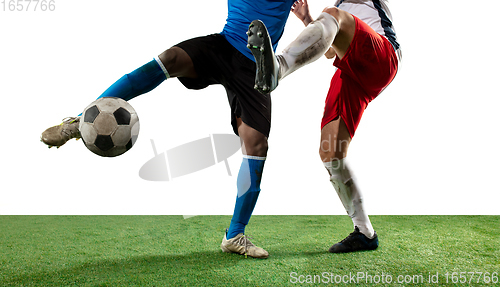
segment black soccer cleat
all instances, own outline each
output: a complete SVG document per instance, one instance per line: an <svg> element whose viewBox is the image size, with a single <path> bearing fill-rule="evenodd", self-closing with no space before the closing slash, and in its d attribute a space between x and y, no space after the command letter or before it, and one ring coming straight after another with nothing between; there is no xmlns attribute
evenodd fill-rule
<svg viewBox="0 0 500 287"><path fill-rule="evenodd" d="M338 243L335 244L329 248L329 252L334 253L345 253L359 251L371 250L375 250L378 246L378 237L375 231L374 238L370 239L360 232L358 227L356 226L354 231L350 234L344 239Z"/></svg>
<svg viewBox="0 0 500 287"><path fill-rule="evenodd" d="M279 64L273 50L271 40L266 27L262 21L258 20L251 21L251 23L247 32L248 38L248 44L247 46L251 51L255 59L257 67L256 71L255 84L254 88L263 94L268 94L277 87L278 83Z"/></svg>

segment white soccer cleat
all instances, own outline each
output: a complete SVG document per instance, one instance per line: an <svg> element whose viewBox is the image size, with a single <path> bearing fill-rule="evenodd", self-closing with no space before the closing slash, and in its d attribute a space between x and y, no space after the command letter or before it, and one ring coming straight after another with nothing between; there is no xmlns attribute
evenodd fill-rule
<svg viewBox="0 0 500 287"><path fill-rule="evenodd" d="M249 256L255 258L268 258L269 254L267 251L262 248L256 246L250 241L250 237L241 233L234 237L228 240L226 237L227 233L227 229L221 244L221 248L223 252L232 253L236 253L242 255Z"/></svg>

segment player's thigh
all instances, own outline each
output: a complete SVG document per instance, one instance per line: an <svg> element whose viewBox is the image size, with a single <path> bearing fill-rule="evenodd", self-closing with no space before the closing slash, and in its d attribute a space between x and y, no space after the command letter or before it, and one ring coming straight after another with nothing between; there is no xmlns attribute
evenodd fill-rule
<svg viewBox="0 0 500 287"><path fill-rule="evenodd" d="M337 119L330 122L323 127L321 133L321 139L319 151L319 154L323 162L328 162L336 159L338 160L346 157L348 148L350 143L351 139L349 132L346 125L340 116Z"/></svg>
<svg viewBox="0 0 500 287"><path fill-rule="evenodd" d="M174 46L160 54L159 58L165 67L167 71L171 77L176 77L197 78L197 74L194 68L193 62L189 55L182 49L178 47Z"/></svg>
<svg viewBox="0 0 500 287"><path fill-rule="evenodd" d="M322 11L328 13L337 19L339 26L339 31L334 40L332 46L336 53L339 58L342 59L346 53L352 40L353 40L356 28L356 24L354 18L351 14L336 7L327 7Z"/></svg>

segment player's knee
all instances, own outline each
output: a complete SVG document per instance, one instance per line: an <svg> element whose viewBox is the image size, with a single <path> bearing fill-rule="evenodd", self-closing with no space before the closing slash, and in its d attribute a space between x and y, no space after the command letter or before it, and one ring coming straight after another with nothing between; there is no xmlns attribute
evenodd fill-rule
<svg viewBox="0 0 500 287"><path fill-rule="evenodd" d="M323 11L333 16L338 21L340 20L340 16L341 10L338 8L334 6L329 6L331 7L326 7Z"/></svg>
<svg viewBox="0 0 500 287"><path fill-rule="evenodd" d="M334 153L331 151L330 150L326 150L322 147L320 147L319 151L319 155L321 159L323 162L327 162L332 161L335 157Z"/></svg>
<svg viewBox="0 0 500 287"><path fill-rule="evenodd" d="M170 73L175 72L177 66L179 66L180 58L179 48L175 47L172 47L161 54L160 53L159 58L165 67L169 72Z"/></svg>
<svg viewBox="0 0 500 287"><path fill-rule="evenodd" d="M319 149L319 155L322 161L324 162L328 162L332 160L332 157L334 157L334 154L333 149L334 151L333 145L334 143L330 140L322 139Z"/></svg>
<svg viewBox="0 0 500 287"><path fill-rule="evenodd" d="M323 10L323 11L331 15L336 19L338 24L339 24L339 30L342 31L350 31L355 23L354 19L351 14L336 7L328 7Z"/></svg>
<svg viewBox="0 0 500 287"><path fill-rule="evenodd" d="M158 57L165 67L168 68L175 64L175 63L177 59L177 54L175 48L176 47L174 47L165 51L158 56Z"/></svg>
<svg viewBox="0 0 500 287"><path fill-rule="evenodd" d="M246 150L248 155L252 155L259 156L263 157L267 155L268 147L268 143L267 139L259 139L261 140L254 141L250 146L246 146Z"/></svg>
<svg viewBox="0 0 500 287"><path fill-rule="evenodd" d="M189 56L185 51L178 47L174 46L160 54L158 57L168 72L172 77L193 77L191 78L197 77L193 66L192 61Z"/></svg>
<svg viewBox="0 0 500 287"><path fill-rule="evenodd" d="M243 146L242 146L244 154L254 156L264 157L267 155L268 147L268 142L266 138L265 137L259 138L254 138L243 140Z"/></svg>
<svg viewBox="0 0 500 287"><path fill-rule="evenodd" d="M325 162L329 162L334 160L338 160L342 159L346 157L346 152L342 149L338 147L335 148L329 147L323 143L322 143L319 149L319 155L322 161Z"/></svg>

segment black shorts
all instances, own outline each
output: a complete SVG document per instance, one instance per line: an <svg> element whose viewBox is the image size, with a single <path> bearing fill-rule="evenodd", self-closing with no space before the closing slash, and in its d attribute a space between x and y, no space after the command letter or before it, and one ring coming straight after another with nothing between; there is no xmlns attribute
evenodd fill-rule
<svg viewBox="0 0 500 287"><path fill-rule="evenodd" d="M243 122L268 137L269 137L271 120L271 103L270 94L264 95L254 89L255 80L256 64L241 53L235 48L220 34L213 34L211 35L194 38L180 43L175 46L184 50L191 58L198 77L194 79L180 77L179 80L187 89L202 89L213 84L220 84L225 87L231 110L231 123L234 131L238 136L236 121L236 117L241 118Z"/></svg>

